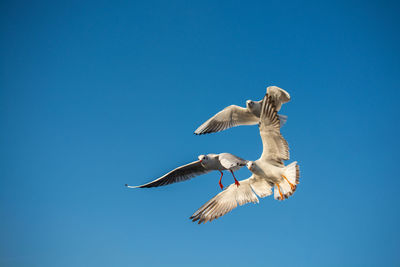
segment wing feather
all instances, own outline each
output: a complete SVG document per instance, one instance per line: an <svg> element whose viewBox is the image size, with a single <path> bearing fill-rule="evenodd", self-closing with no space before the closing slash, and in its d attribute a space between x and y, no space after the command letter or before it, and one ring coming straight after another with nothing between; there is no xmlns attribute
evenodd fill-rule
<svg viewBox="0 0 400 267"><path fill-rule="evenodd" d="M198 135L205 134L222 131L229 128L241 125L250 125L257 124L258 118L253 114L246 108L241 107L234 105L232 105L227 107L222 110L198 127L194 133Z"/></svg>
<svg viewBox="0 0 400 267"><path fill-rule="evenodd" d="M235 184L232 184L223 191L217 195L207 202L196 211L190 218L193 222L198 221L199 224L208 222L218 218L224 215L240 205L240 206L250 202L257 203L259 202L257 195L260 197L265 197L272 194L272 185L265 180L259 177L253 175L247 179L240 181L240 186L236 186Z"/></svg>
<svg viewBox="0 0 400 267"><path fill-rule="evenodd" d="M277 112L278 111L281 109L281 105L290 101L290 94L286 91L276 86L269 86L267 89L267 94L269 94L271 96L275 103L276 107L275 106Z"/></svg>
<svg viewBox="0 0 400 267"><path fill-rule="evenodd" d="M283 160L289 160L289 147L287 141L283 137L280 132L280 120L279 116L276 111L275 107L275 103L272 96L266 94L263 101L259 124L260 134L263 144L263 152L260 159L267 161L273 161L277 162L281 164Z"/></svg>
<svg viewBox="0 0 400 267"><path fill-rule="evenodd" d="M175 169L161 177L151 182L138 186L127 186L133 188L148 188L162 186L183 181L188 180L194 177L207 173L211 171L204 168L201 164L199 160L182 166Z"/></svg>

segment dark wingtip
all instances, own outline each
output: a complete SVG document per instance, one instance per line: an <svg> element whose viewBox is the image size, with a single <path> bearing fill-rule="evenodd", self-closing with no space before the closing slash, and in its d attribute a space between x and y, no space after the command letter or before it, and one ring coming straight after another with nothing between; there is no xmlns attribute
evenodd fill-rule
<svg viewBox="0 0 400 267"><path fill-rule="evenodd" d="M127 185L129 184L125 184L125 187L129 186Z"/></svg>
<svg viewBox="0 0 400 267"><path fill-rule="evenodd" d="M192 219L192 222L195 222L199 220L199 217L197 216L193 216L193 214L190 218L191 221Z"/></svg>

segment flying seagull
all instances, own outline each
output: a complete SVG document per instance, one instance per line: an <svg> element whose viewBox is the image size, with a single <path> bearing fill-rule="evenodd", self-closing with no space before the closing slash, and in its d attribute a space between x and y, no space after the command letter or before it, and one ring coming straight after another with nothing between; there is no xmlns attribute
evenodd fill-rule
<svg viewBox="0 0 400 267"><path fill-rule="evenodd" d="M263 152L261 158L255 162L249 161L246 165L253 174L247 179L240 181L241 187L234 187L233 184L207 202L194 213L190 218L193 222L203 223L211 221L224 215L237 207L238 204L243 205L250 202L259 203L257 196L262 198L272 194L272 188L276 186L274 194L275 199L282 200L293 194L299 181L299 169L296 161L285 167L282 161L289 159L289 149L286 140L280 135L280 123L272 96L266 95L263 100L259 125L260 133L263 143Z"/></svg>
<svg viewBox="0 0 400 267"><path fill-rule="evenodd" d="M222 131L229 128L242 125L254 125L259 123L260 113L263 100L258 101L246 100L246 108L241 107L236 105L231 105L225 108L221 111L216 114L205 122L199 127L198 127L194 133L198 135L205 134ZM289 93L282 89L276 86L271 86L267 88L267 94L270 95L275 102L276 108L275 106L276 112L280 110L282 104L290 101L290 97ZM286 121L287 117L283 115L279 115L280 117L281 127Z"/></svg>
<svg viewBox="0 0 400 267"><path fill-rule="evenodd" d="M246 165L251 172L255 175L262 177L266 179L275 186L274 191L274 198L278 200L284 200L294 193L299 182L299 167L295 161L285 167L282 160L289 160L289 148L287 142L280 133L280 127L279 118L276 111L274 101L271 96L266 95L264 98L260 119L259 129L261 138L263 143L263 152L260 158L255 161L249 161Z"/></svg>
<svg viewBox="0 0 400 267"><path fill-rule="evenodd" d="M136 186L132 186L126 185L127 187L132 188L148 188L162 186L191 179L196 176L202 175L214 170L218 170L221 174L219 182L221 189L223 189L222 181L223 172L221 172L225 170L229 170L233 176L236 186L240 185L233 172L240 169L246 165L247 161L241 158L229 153L222 153L218 154L212 154L202 155L198 156L198 160L188 164L179 167L173 170L161 177L151 182L142 185Z"/></svg>

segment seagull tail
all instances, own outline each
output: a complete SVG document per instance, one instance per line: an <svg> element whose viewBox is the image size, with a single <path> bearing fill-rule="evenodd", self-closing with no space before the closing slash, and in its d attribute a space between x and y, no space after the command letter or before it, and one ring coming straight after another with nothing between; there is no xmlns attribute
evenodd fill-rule
<svg viewBox="0 0 400 267"><path fill-rule="evenodd" d="M274 198L278 200L281 200L286 199L290 197L295 192L297 188L297 184L299 184L299 178L300 174L299 169L299 165L297 165L297 162L292 162L292 163L285 167L284 172L282 176L282 180L279 184L278 183L279 187L278 189L276 185L274 188ZM283 198L284 199L280 198L282 193Z"/></svg>

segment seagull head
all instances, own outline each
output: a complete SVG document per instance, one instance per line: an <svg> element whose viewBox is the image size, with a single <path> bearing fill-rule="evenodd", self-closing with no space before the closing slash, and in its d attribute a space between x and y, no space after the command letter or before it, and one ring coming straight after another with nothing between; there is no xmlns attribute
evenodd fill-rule
<svg viewBox="0 0 400 267"><path fill-rule="evenodd" d="M200 163L204 163L205 162L209 160L207 159L209 159L207 155L199 155L198 158L200 162Z"/></svg>
<svg viewBox="0 0 400 267"><path fill-rule="evenodd" d="M254 106L254 101L250 100L247 100L246 103L246 107L250 109Z"/></svg>
<svg viewBox="0 0 400 267"><path fill-rule="evenodd" d="M246 164L246 166L250 171L254 169L255 165L253 161L248 161Z"/></svg>

